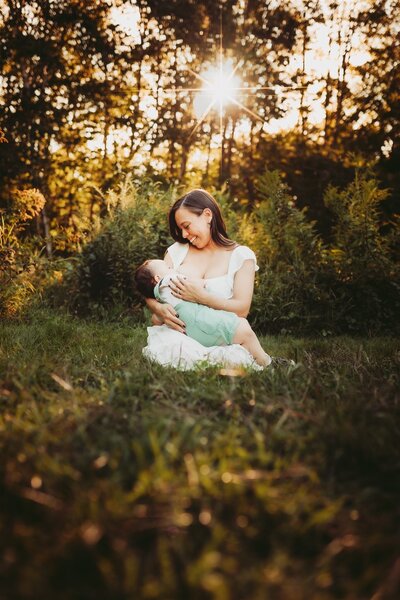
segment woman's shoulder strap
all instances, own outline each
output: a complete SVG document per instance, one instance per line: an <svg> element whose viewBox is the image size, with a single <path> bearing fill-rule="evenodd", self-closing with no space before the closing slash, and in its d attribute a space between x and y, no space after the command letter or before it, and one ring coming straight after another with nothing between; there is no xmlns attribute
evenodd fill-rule
<svg viewBox="0 0 400 600"><path fill-rule="evenodd" d="M173 268L176 269L180 266L187 254L189 246L188 244L183 244L176 242L170 246L167 250L167 252L171 258L173 264Z"/></svg>
<svg viewBox="0 0 400 600"><path fill-rule="evenodd" d="M251 249L246 246L238 245L233 249L229 267L229 272L232 274L236 273L241 267L245 260L254 260L255 266L255 271L259 271L259 267L257 263L257 259L255 253Z"/></svg>

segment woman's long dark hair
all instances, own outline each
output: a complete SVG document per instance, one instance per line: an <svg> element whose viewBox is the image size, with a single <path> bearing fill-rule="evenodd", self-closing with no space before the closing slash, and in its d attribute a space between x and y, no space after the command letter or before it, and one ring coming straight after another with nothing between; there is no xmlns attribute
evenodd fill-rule
<svg viewBox="0 0 400 600"><path fill-rule="evenodd" d="M174 240L181 243L189 243L188 239L184 238L180 229L177 225L175 216L178 209L182 207L186 208L191 212L197 215L201 215L205 208L211 209L212 215L212 219L210 225L211 238L217 245L229 247L237 244L228 237L225 224L223 220L219 206L211 194L202 189L195 189L178 199L171 208L168 215L170 232Z"/></svg>

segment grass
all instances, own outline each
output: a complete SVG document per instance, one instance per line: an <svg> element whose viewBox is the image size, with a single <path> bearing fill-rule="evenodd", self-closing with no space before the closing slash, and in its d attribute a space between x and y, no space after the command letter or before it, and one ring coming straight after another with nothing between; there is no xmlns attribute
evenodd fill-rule
<svg viewBox="0 0 400 600"><path fill-rule="evenodd" d="M262 344L273 354L293 357L300 363L296 368L225 376L216 369L182 373L147 363L140 354L146 338L145 328L133 326L128 319L120 323L95 323L40 310L23 321L0 323L0 406L1 488L0 571L2 597L9 599L123 599L127 598L293 600L397 598L400 582L398 533L400 478L400 344L395 338L354 339L350 338L312 339L265 337Z"/></svg>

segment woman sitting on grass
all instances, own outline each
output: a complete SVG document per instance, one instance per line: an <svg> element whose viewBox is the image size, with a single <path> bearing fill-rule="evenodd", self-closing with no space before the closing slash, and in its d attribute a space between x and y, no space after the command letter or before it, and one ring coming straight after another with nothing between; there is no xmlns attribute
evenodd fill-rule
<svg viewBox="0 0 400 600"><path fill-rule="evenodd" d="M245 318L237 316L235 313L222 310L216 310L211 307L192 302L188 302L172 295L170 284L179 279L187 280L186 276L180 275L166 264L164 260L146 260L135 272L135 280L138 290L147 298L154 298L161 302L168 303L178 312L178 316L185 322L187 335L193 338L206 347L235 344L241 345L249 351L259 365L265 367L271 363L271 358L263 349L256 335ZM190 280L204 287L206 283L205 279Z"/></svg>
<svg viewBox="0 0 400 600"><path fill-rule="evenodd" d="M201 189L195 189L176 201L169 212L169 225L171 235L176 242L167 249L165 257L165 264L185 276L170 282L170 288L173 295L181 301L190 302L233 313L239 317L247 318L253 295L255 272L258 268L254 252L247 247L239 245L228 237L219 206L213 197L207 192ZM215 364L250 366L254 364L253 357L244 347L236 343L226 346L205 347L185 333L186 324L171 304L158 302L155 298L147 298L146 303L153 314L152 321L155 326L148 328L148 345L143 351L145 356L165 366L172 366L185 369L191 368L204 361Z"/></svg>

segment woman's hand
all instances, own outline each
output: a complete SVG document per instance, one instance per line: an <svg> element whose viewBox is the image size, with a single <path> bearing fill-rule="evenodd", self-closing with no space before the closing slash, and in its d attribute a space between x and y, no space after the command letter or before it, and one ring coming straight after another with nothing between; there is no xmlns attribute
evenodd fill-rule
<svg viewBox="0 0 400 600"><path fill-rule="evenodd" d="M172 329L185 334L185 324L177 315L176 311L171 305L167 304L160 304L157 308L157 314L152 314L152 320L153 324L158 325L164 324Z"/></svg>
<svg viewBox="0 0 400 600"><path fill-rule="evenodd" d="M204 283L193 281L183 277L176 277L170 281L169 286L173 295L178 299L196 303L202 304L204 299Z"/></svg>
<svg viewBox="0 0 400 600"><path fill-rule="evenodd" d="M153 325L166 325L172 329L182 333L186 333L186 326L184 322L180 320L175 309L171 305L159 303L155 298L146 298L146 302L148 309L152 312L151 320Z"/></svg>

